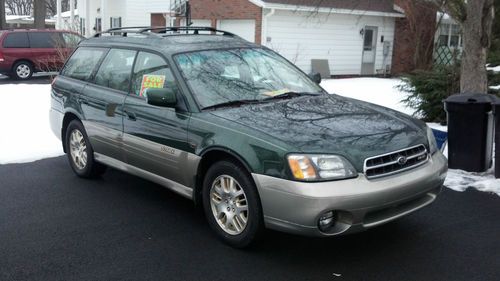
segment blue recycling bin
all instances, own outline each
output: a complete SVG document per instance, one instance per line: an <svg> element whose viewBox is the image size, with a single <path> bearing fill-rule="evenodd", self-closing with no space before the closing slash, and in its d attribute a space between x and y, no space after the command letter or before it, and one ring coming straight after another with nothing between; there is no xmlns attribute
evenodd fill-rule
<svg viewBox="0 0 500 281"><path fill-rule="evenodd" d="M442 150L444 145L446 142L448 137L448 133L447 132L435 129L432 129L432 131L436 140L437 144L439 149Z"/></svg>

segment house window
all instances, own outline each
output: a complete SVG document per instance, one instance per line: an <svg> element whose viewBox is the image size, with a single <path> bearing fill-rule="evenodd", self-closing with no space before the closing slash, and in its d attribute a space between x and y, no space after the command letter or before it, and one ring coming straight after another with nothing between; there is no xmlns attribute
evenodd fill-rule
<svg viewBox="0 0 500 281"><path fill-rule="evenodd" d="M462 45L461 31L459 25L455 24L441 24L439 30L439 35L438 39L437 44L439 47L444 46L455 48L463 46Z"/></svg>
<svg viewBox="0 0 500 281"><path fill-rule="evenodd" d="M94 30L97 32L101 32L102 30L102 22L101 18L96 18L95 21L95 25Z"/></svg>
<svg viewBox="0 0 500 281"><path fill-rule="evenodd" d="M80 18L80 34L84 36L86 35L86 25L85 18Z"/></svg>
<svg viewBox="0 0 500 281"><path fill-rule="evenodd" d="M122 23L121 17L111 17L110 20L110 27L113 28L117 28L121 27Z"/></svg>

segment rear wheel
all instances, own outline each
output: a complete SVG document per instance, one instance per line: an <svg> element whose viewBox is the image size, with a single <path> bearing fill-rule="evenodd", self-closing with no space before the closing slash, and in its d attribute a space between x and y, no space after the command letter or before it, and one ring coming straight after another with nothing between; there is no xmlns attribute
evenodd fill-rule
<svg viewBox="0 0 500 281"><path fill-rule="evenodd" d="M93 151L83 126L81 122L73 119L67 127L65 140L66 140L67 157L73 170L78 176L86 178L94 178L100 176L105 172L106 168L103 164L98 163L94 160Z"/></svg>
<svg viewBox="0 0 500 281"><path fill-rule="evenodd" d="M234 247L240 248L247 247L259 237L263 230L262 210L259 197L254 183L246 171L240 166L229 161L221 161L216 163L208 170L204 180L203 189L203 203L205 214L210 226L221 240Z"/></svg>
<svg viewBox="0 0 500 281"><path fill-rule="evenodd" d="M26 80L31 78L33 74L34 70L33 66L30 62L24 61L20 61L15 64L12 70L12 74L16 79L21 80Z"/></svg>

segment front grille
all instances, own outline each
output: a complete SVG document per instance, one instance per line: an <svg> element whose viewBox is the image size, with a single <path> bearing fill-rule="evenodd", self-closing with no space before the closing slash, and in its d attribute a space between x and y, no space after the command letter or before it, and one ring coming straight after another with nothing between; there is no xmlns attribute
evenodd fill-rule
<svg viewBox="0 0 500 281"><path fill-rule="evenodd" d="M367 158L364 164L364 171L366 178L371 179L391 175L414 168L428 162L428 155L427 150L424 145L419 145L413 147L373 157Z"/></svg>

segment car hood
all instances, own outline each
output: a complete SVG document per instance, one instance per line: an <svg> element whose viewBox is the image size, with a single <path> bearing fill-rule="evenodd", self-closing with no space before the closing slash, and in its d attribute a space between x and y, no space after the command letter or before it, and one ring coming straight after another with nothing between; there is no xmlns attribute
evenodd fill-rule
<svg viewBox="0 0 500 281"><path fill-rule="evenodd" d="M291 152L335 154L345 156L361 173L365 158L421 144L427 145L426 131L424 123L408 116L390 109L364 102L335 95L322 94L315 96L305 96L289 99L272 101L268 103L246 105L235 108L226 108L213 111L212 114L258 131L271 137L266 141L278 140L287 144L296 150Z"/></svg>

